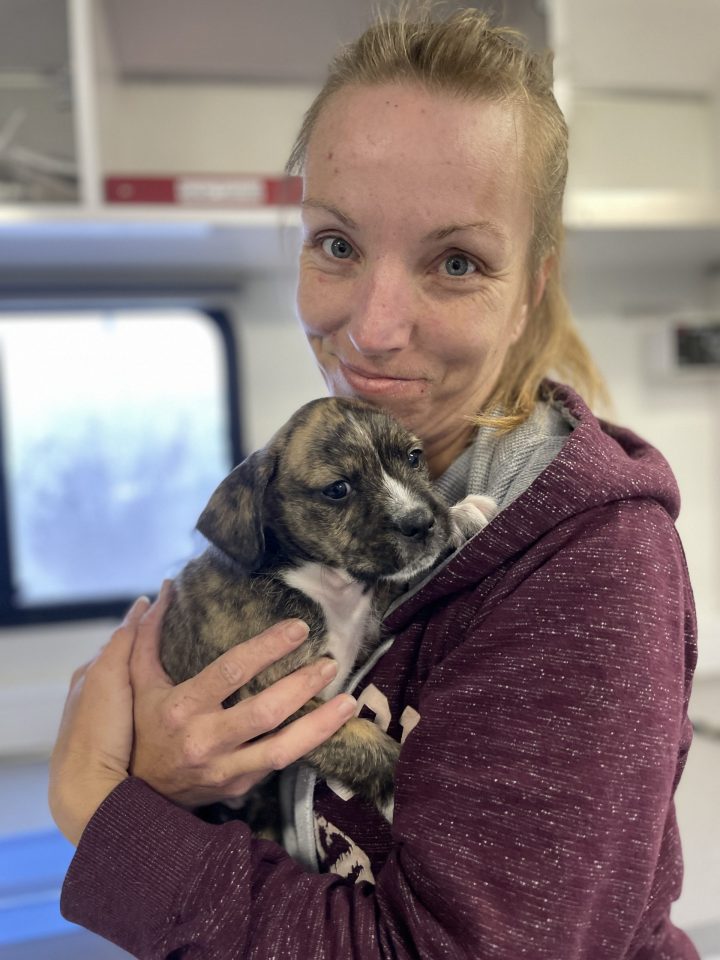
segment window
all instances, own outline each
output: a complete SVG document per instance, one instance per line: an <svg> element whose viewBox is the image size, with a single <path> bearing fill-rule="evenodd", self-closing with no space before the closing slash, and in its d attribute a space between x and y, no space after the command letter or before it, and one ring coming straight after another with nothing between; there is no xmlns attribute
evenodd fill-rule
<svg viewBox="0 0 720 960"><path fill-rule="evenodd" d="M140 593L155 593L164 577L173 574L204 545L193 527L212 490L240 458L235 352L229 323L224 316L193 309L158 309L154 308L0 314L0 509L0 622L21 623L118 614Z"/></svg>

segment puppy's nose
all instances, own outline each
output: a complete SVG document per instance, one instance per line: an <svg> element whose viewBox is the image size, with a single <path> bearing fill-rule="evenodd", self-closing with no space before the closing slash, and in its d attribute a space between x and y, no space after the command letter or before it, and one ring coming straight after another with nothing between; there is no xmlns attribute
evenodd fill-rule
<svg viewBox="0 0 720 960"><path fill-rule="evenodd" d="M434 516L429 509L420 507L411 511L399 518L397 525L401 533L409 539L419 541L425 539L434 526L435 522Z"/></svg>

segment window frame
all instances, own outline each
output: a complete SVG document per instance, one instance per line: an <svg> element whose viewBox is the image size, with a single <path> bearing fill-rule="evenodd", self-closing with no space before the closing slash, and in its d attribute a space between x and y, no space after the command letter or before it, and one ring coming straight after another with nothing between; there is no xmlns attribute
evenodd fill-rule
<svg viewBox="0 0 720 960"><path fill-rule="evenodd" d="M122 617L136 598L132 596L91 601L43 604L22 607L15 602L8 506L8 483L6 471L6 447L4 405L6 400L0 388L0 638L4 627L26 626ZM233 465L243 460L242 423L240 404L240 382L238 345L229 309L204 305L195 301L151 302L126 298L113 298L112 305L101 299L85 301L81 304L73 303L71 309L80 315L110 308L125 312L167 308L194 309L214 323L220 333L224 349L226 388L226 401L229 405L228 414L228 438ZM61 299L53 304L44 298L42 303L0 304L0 320L4 314L35 311L67 313L69 308Z"/></svg>

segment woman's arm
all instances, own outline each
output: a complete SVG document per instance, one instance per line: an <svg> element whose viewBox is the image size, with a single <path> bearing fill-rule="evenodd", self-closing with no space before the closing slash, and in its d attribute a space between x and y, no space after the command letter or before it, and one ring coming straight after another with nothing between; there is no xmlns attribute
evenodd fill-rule
<svg viewBox="0 0 720 960"><path fill-rule="evenodd" d="M94 660L74 672L50 763L49 794L48 799L51 812L60 830L71 843L77 845L88 822L103 801L117 785L127 778L133 739L133 697L129 674L129 662L134 642L142 621L147 629L157 615L147 598L140 598L133 606L111 639Z"/></svg>
<svg viewBox="0 0 720 960"><path fill-rule="evenodd" d="M420 721L403 745L398 768L393 848L373 887L332 876L308 874L275 844L253 840L244 824L207 825L166 801L137 779L124 780L107 798L86 829L63 890L63 912L141 957L225 959L233 956L307 958L460 958L514 960L530 949L537 960L618 960L666 921L669 902L677 895L676 844L671 799L688 733L685 715L686 624L690 602L682 557L669 520L640 502L600 510L558 538L557 549L534 566L528 559L522 576L431 672L419 702ZM676 956L696 956L687 942L677 942ZM589 572L599 566L606 572L588 590Z"/></svg>
<svg viewBox="0 0 720 960"><path fill-rule="evenodd" d="M510 959L529 954L536 960L615 960L638 956L698 957L688 939L668 923L670 905L679 895L682 876L680 846L672 799L692 736L686 706L695 656L693 603L683 556L672 522L661 506L637 499L592 510L556 530L519 560L486 600L467 636L435 667L424 686L418 709L422 719L404 745L397 780L394 830L402 840L400 855L415 898L444 920L442 928L462 931L463 957Z"/></svg>

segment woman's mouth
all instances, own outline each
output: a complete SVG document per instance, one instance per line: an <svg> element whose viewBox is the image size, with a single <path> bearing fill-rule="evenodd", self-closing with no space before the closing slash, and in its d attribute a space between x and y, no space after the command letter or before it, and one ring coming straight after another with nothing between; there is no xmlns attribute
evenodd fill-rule
<svg viewBox="0 0 720 960"><path fill-rule="evenodd" d="M390 375L361 368L346 363L338 358L338 362L341 373L353 393L376 396L396 393L405 393L424 388L427 381L423 378Z"/></svg>

